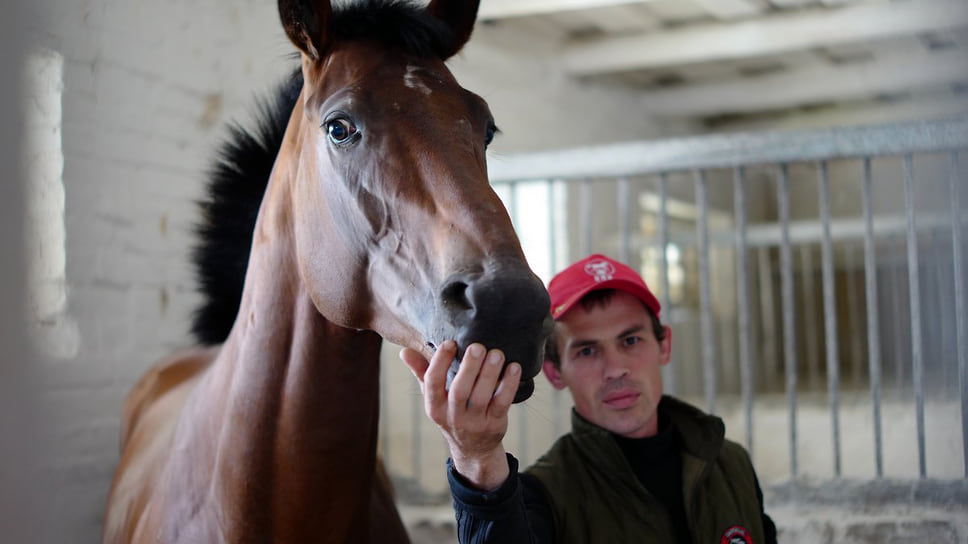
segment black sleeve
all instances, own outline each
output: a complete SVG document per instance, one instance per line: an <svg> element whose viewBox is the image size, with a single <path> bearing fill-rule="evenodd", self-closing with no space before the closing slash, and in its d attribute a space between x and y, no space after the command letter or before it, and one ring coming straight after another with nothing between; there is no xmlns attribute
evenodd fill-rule
<svg viewBox="0 0 968 544"><path fill-rule="evenodd" d="M777 544L777 530L775 524L771 518L765 513L763 497L762 491L755 472L754 473L754 479L757 499L760 505L760 511L766 544Z"/></svg>
<svg viewBox="0 0 968 544"><path fill-rule="evenodd" d="M512 455L507 454L510 473L508 479L497 489L491 492L482 492L471 487L463 477L455 470L451 458L447 462L447 476L451 491L457 524L458 541L462 544L541 544L553 542L554 528L552 513L541 484L536 478L518 473L518 462Z"/></svg>

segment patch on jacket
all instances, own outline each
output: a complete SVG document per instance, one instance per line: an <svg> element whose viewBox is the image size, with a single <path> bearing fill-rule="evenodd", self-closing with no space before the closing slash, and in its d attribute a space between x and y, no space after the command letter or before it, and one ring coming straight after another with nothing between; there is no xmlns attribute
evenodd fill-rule
<svg viewBox="0 0 968 544"><path fill-rule="evenodd" d="M724 532L719 544L753 544L753 541L748 530L741 526L736 525L729 528Z"/></svg>

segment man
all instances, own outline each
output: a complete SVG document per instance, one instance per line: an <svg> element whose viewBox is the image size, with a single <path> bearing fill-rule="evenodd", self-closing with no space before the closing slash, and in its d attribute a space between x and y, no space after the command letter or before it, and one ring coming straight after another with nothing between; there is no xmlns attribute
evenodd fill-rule
<svg viewBox="0 0 968 544"><path fill-rule="evenodd" d="M515 363L501 377L502 353L477 344L469 346L448 392L444 387L447 368L457 351L452 341L441 346L429 363L417 353L406 349L400 355L421 383L428 415L441 428L450 450L448 473L461 543L681 543L749 544L776 541L775 525L763 511L762 494L748 454L740 445L724 439L723 421L662 393L661 369L671 357L671 330L659 321L660 304L640 276L630 268L603 255L591 255L561 272L548 284L555 329L546 346L544 373L555 389L568 389L573 399L572 432L559 439L546 454L524 473L519 473L517 460L504 450L502 442L508 423L507 415L521 372Z"/></svg>

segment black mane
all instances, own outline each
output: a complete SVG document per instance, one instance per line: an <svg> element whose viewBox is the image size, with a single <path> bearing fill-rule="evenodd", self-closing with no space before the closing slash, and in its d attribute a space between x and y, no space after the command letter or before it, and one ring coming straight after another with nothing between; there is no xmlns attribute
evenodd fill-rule
<svg viewBox="0 0 968 544"><path fill-rule="evenodd" d="M437 57L443 59L455 40L453 33L447 25L426 13L424 9L406 0L364 0L348 5L335 7L331 27L335 41L363 40L367 39L376 40L388 47L402 49L411 54L426 58Z"/></svg>
<svg viewBox="0 0 968 544"><path fill-rule="evenodd" d="M224 341L232 327L239 308L257 214L292 111L302 86L302 76L298 71L281 85L273 98L258 100L255 127L249 130L236 123L228 124L228 135L219 148L216 161L209 171L206 198L199 204L203 220L196 228L198 241L192 252L196 280L204 300L193 316L192 332L199 343L216 344Z"/></svg>
<svg viewBox="0 0 968 544"><path fill-rule="evenodd" d="M302 76L298 71L281 84L273 96L258 101L254 128L248 129L237 123L228 124L228 135L218 149L216 161L209 171L206 198L199 204L203 221L195 228L198 239L192 250L192 261L199 290L204 299L193 315L191 332L199 343L209 345L223 342L230 332L239 308L257 214L294 105L302 86ZM365 0L349 5L335 8L331 26L334 41L377 40L388 47L397 48L421 57L443 57L455 38L448 27L426 13L423 8L401 0Z"/></svg>

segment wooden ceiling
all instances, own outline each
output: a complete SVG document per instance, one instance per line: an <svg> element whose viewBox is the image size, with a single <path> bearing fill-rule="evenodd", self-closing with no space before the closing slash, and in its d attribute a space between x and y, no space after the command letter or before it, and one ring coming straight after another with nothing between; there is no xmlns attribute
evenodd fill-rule
<svg viewBox="0 0 968 544"><path fill-rule="evenodd" d="M783 115L820 109L880 108L889 119L893 111L926 118L968 113L968 0L481 0L479 34L496 27L535 36L557 50L558 69L575 80L591 85L619 86L641 94L643 107L657 117L715 120ZM528 52L508 50L509 55Z"/></svg>

